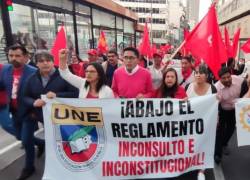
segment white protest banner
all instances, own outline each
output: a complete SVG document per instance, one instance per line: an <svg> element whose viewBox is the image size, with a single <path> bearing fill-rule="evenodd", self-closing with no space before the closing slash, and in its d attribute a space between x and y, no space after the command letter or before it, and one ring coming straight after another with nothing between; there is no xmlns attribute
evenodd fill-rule
<svg viewBox="0 0 250 180"><path fill-rule="evenodd" d="M43 110L44 115L46 146L46 156L45 169L43 180L56 180L60 179L69 180L76 180L89 179L93 180L112 179L158 178L163 177L173 177L197 169L213 168L214 164L213 160L218 103L214 95L195 98L186 101L171 99L145 99L141 100L131 99L61 99L57 98L52 100L45 99L47 103Z"/></svg>
<svg viewBox="0 0 250 180"><path fill-rule="evenodd" d="M249 142L250 136L250 99L248 98L240 98L242 99L238 99L237 103L235 104L236 112L236 120L237 134L238 146L250 145L250 140Z"/></svg>

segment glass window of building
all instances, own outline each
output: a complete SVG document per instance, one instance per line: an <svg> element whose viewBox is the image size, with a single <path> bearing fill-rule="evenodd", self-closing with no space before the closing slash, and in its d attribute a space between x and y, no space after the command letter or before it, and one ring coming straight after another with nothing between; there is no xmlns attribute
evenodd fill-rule
<svg viewBox="0 0 250 180"><path fill-rule="evenodd" d="M79 54L80 58L84 60L87 59L87 52L89 48L90 50L91 44L91 40L92 36L91 31L91 27L90 18L88 18L80 16L76 16L77 26L78 45L79 50Z"/></svg>
<svg viewBox="0 0 250 180"><path fill-rule="evenodd" d="M115 30L103 30L104 34L105 32L106 42L107 44L109 49L116 49L115 38Z"/></svg>
<svg viewBox="0 0 250 180"><path fill-rule="evenodd" d="M133 34L124 34L124 48L133 46Z"/></svg>
<svg viewBox="0 0 250 180"><path fill-rule="evenodd" d="M126 19L124 19L124 49L125 47L134 46L134 40L133 42L134 36L134 25L133 21L130 21Z"/></svg>
<svg viewBox="0 0 250 180"><path fill-rule="evenodd" d="M4 50L6 46L6 41L5 39L3 26L2 22L2 18L0 18L0 63L5 63L7 62L7 58ZM2 14L1 10L2 11L0 7L0 14L1 12Z"/></svg>
<svg viewBox="0 0 250 180"><path fill-rule="evenodd" d="M123 30L123 18L119 17L116 16L116 28L119 29Z"/></svg>
<svg viewBox="0 0 250 180"><path fill-rule="evenodd" d="M86 6L82 5L78 3L76 3L75 8L77 13L79 13L85 15L89 15L90 17L90 8Z"/></svg>
<svg viewBox="0 0 250 180"><path fill-rule="evenodd" d="M104 29L100 30L99 28L95 28L94 31L94 40L95 46L93 47L97 48L100 35L101 31L103 31L105 35L107 46L108 44L108 49L114 49L116 48L115 39L115 30L108 29Z"/></svg>
<svg viewBox="0 0 250 180"><path fill-rule="evenodd" d="M136 32L136 47L139 47L139 44L142 37L142 33L140 32Z"/></svg>
<svg viewBox="0 0 250 180"><path fill-rule="evenodd" d="M130 21L126 19L124 19L124 31L125 33L129 33L134 34L134 22L132 21Z"/></svg>
<svg viewBox="0 0 250 180"><path fill-rule="evenodd" d="M42 4L47 6L56 7L67 10L72 11L73 8L72 1L66 0L52 0L54 1L50 0L35 0L35 2Z"/></svg>
<svg viewBox="0 0 250 180"><path fill-rule="evenodd" d="M25 46L30 53L32 53L35 51L36 47L36 45L33 38L34 34L33 35L34 29L34 28L32 25L32 14L33 16L32 9L29 7L17 4L13 4L14 11L10 11L9 13L10 17L10 21L12 30L14 43L17 43Z"/></svg>
<svg viewBox="0 0 250 180"><path fill-rule="evenodd" d="M35 40L37 48L38 49L51 49L52 46L55 38L56 32L56 28L55 17L56 17L55 13L50 12L36 9L34 11L34 16L36 28Z"/></svg>
<svg viewBox="0 0 250 180"><path fill-rule="evenodd" d="M121 31L117 31L117 50L118 54L120 54L121 55L123 51L124 47L123 36L123 32Z"/></svg>
<svg viewBox="0 0 250 180"><path fill-rule="evenodd" d="M94 9L93 10L93 24L96 26L100 26L112 28L115 28L115 16L101 11Z"/></svg>
<svg viewBox="0 0 250 180"><path fill-rule="evenodd" d="M100 32L99 28L95 28L93 29L94 35L94 40L93 38L94 44L95 49L96 48L98 43L98 40Z"/></svg>

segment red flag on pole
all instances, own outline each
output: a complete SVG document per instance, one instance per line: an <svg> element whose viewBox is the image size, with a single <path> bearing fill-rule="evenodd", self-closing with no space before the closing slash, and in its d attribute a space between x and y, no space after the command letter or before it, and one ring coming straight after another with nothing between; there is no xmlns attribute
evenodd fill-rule
<svg viewBox="0 0 250 180"><path fill-rule="evenodd" d="M183 30L184 35L184 39L188 39L187 38L190 34L189 30L185 28L184 27L184 32Z"/></svg>
<svg viewBox="0 0 250 180"><path fill-rule="evenodd" d="M225 42L225 47L227 51L227 55L228 57L232 57L232 48L229 35L227 28L225 26L224 31L224 39L225 37L224 42L225 40L224 44Z"/></svg>
<svg viewBox="0 0 250 180"><path fill-rule="evenodd" d="M238 49L238 45L240 36L240 28L238 28L238 29L234 35L232 49L232 54L233 58L235 58L237 54Z"/></svg>
<svg viewBox="0 0 250 180"><path fill-rule="evenodd" d="M153 56L157 51L156 45L154 44L152 44L150 51L151 51L150 56L151 59Z"/></svg>
<svg viewBox="0 0 250 180"><path fill-rule="evenodd" d="M68 48L67 47L67 45L66 34L64 30L64 26L61 26L59 32L58 32L55 40L51 50L51 53L54 57L54 65L57 66L59 65L59 50L64 49Z"/></svg>
<svg viewBox="0 0 250 180"><path fill-rule="evenodd" d="M140 54L145 56L149 57L151 53L150 46L151 48L150 44L149 35L147 24L147 22L144 27L144 31L142 41L140 45L139 46L139 50Z"/></svg>
<svg viewBox="0 0 250 180"><path fill-rule="evenodd" d="M98 43L98 47L97 47L100 53L102 53L102 54L107 52L108 50L108 46L106 40L105 33L102 31L101 31Z"/></svg>
<svg viewBox="0 0 250 180"><path fill-rule="evenodd" d="M190 34L186 40L185 46L192 54L194 56L200 59L203 59L205 62L209 67L213 73L216 78L218 79L218 72L221 67L221 64L226 62L227 60L227 53L220 34L219 27L217 21L216 15L215 4L213 4L210 8L207 14L195 28Z"/></svg>
<svg viewBox="0 0 250 180"><path fill-rule="evenodd" d="M160 48L161 51L165 53L164 54L168 52L168 50L170 50L172 48L170 44L164 44L166 45L161 45Z"/></svg>
<svg viewBox="0 0 250 180"><path fill-rule="evenodd" d="M250 53L250 39L248 39L241 47L242 50L246 53Z"/></svg>

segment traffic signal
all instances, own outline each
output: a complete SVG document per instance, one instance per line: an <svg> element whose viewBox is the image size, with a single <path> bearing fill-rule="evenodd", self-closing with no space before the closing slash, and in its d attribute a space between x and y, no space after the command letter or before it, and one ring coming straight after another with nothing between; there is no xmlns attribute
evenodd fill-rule
<svg viewBox="0 0 250 180"><path fill-rule="evenodd" d="M12 0L6 0L6 3L8 11L13 11Z"/></svg>

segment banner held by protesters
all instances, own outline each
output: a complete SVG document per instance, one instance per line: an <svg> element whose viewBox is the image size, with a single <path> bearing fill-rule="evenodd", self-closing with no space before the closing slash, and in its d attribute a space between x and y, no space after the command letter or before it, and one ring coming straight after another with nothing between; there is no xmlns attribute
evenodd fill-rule
<svg viewBox="0 0 250 180"><path fill-rule="evenodd" d="M44 179L69 179L73 176L75 180L87 178L92 179L127 179L143 177L151 178L156 177L173 177L197 169L213 168L214 164L213 159L218 103L215 97L211 95L192 99L186 101L174 99L146 99L142 100L130 99L123 100L115 99L96 100L70 99L62 99L46 100L46 105L43 109L45 120L46 156Z"/></svg>

